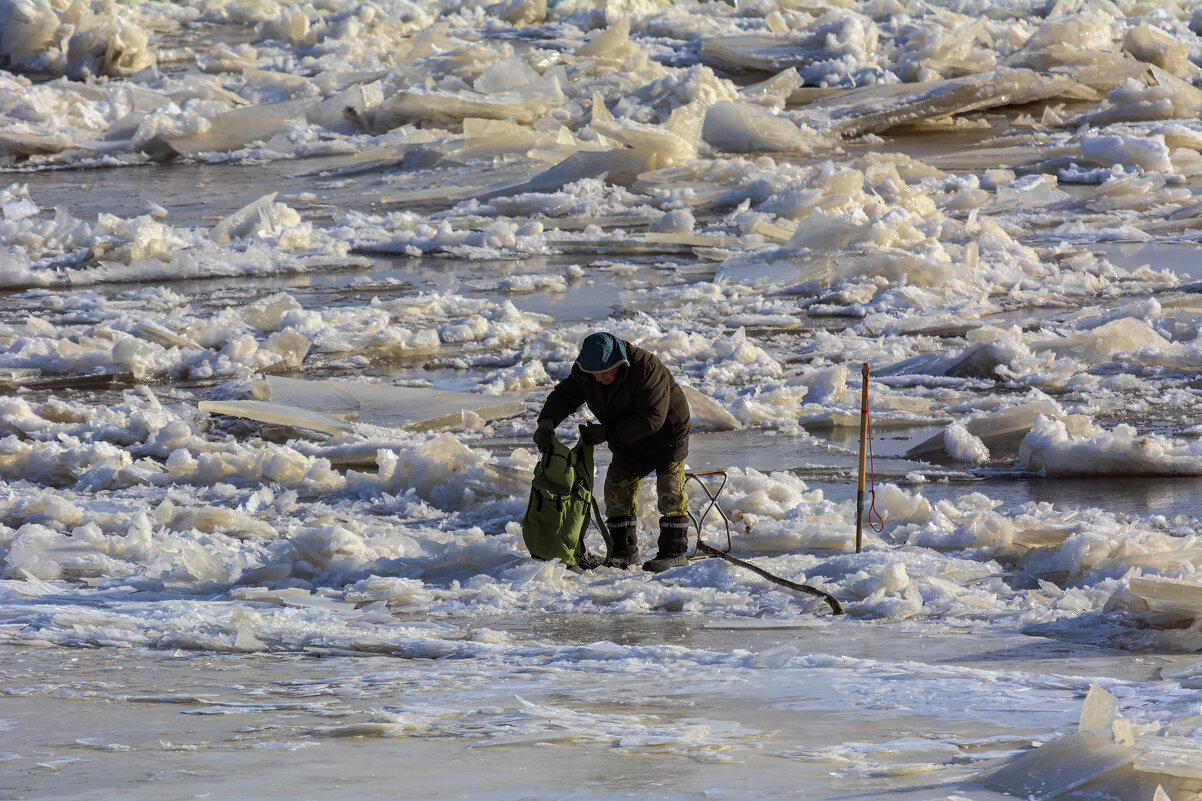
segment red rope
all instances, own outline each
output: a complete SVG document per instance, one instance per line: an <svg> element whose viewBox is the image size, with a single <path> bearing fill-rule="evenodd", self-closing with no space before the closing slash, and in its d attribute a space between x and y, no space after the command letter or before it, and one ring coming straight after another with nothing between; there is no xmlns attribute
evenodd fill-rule
<svg viewBox="0 0 1202 801"><path fill-rule="evenodd" d="M872 447L872 439L871 416L868 409L864 407L863 413L867 419L868 447L870 465L869 478L870 504L868 512L868 521L872 530L879 534L884 531L884 519L875 508L875 478L874 461ZM874 515L878 523L873 522Z"/></svg>

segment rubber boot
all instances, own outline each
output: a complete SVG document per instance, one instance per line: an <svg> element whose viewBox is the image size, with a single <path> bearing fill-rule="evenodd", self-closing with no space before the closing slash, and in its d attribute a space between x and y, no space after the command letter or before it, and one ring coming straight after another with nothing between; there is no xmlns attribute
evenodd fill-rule
<svg viewBox="0 0 1202 801"><path fill-rule="evenodd" d="M688 533L689 521L687 516L668 516L660 518L660 532L658 540L658 552L655 558L645 562L642 569L652 572L661 572L673 568L687 565Z"/></svg>
<svg viewBox="0 0 1202 801"><path fill-rule="evenodd" d="M606 559L604 565L608 567L615 567L623 569L638 568L640 564L637 541L637 521L633 515L607 519L607 527L613 541L613 550Z"/></svg>

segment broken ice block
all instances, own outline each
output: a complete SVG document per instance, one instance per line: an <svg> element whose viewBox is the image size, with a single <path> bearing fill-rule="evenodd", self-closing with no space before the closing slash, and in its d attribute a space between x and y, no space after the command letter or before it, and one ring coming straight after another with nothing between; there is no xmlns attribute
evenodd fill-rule
<svg viewBox="0 0 1202 801"><path fill-rule="evenodd" d="M1195 619L1202 619L1202 584L1185 580L1162 577L1146 576L1129 578L1129 589L1131 593L1141 598L1154 608L1164 611L1176 612Z"/></svg>
<svg viewBox="0 0 1202 801"><path fill-rule="evenodd" d="M709 108L704 119L702 137L712 146L731 153L772 152L809 152L814 145L793 122L777 116L762 106L724 101L715 104Z"/></svg>
<svg viewBox="0 0 1202 801"><path fill-rule="evenodd" d="M679 384L690 406L691 416L691 426L694 431L704 431L709 432L735 430L742 427L740 422L728 411L711 398L690 386L683 384Z"/></svg>
<svg viewBox="0 0 1202 801"><path fill-rule="evenodd" d="M478 193L481 200L504 195L516 195L527 193L558 191L567 184L583 179L605 175L608 182L623 185L633 182L638 175L649 167L647 157L631 148L608 151L597 151L583 150L570 155L562 161L524 181L499 184ZM446 195L448 188L440 187L436 191Z"/></svg>
<svg viewBox="0 0 1202 801"><path fill-rule="evenodd" d="M181 558L183 569L194 579L199 582L229 583L230 578L228 569L196 542L188 542L186 547L182 549Z"/></svg>
<svg viewBox="0 0 1202 801"><path fill-rule="evenodd" d="M1152 27L1147 22L1143 22L1128 30L1123 40L1123 49L1138 59L1155 65L1178 77L1189 77L1197 74L1197 69L1189 59L1191 49L1190 44L1159 28Z"/></svg>
<svg viewBox="0 0 1202 801"><path fill-rule="evenodd" d="M198 350L202 347L193 340L179 335L159 324L151 321L144 321L137 324L134 331L138 336L155 342L166 348L175 347L183 349L191 349Z"/></svg>
<svg viewBox="0 0 1202 801"><path fill-rule="evenodd" d="M803 69L831 60L845 58L850 52L867 53L875 50L875 31L864 26L852 24L848 18L834 18L810 28L803 33L782 29L778 32L760 32L706 37L702 39L701 56L704 61L734 70L756 70L777 73L792 67Z"/></svg>
<svg viewBox="0 0 1202 801"><path fill-rule="evenodd" d="M244 238L262 234L276 233L298 225L301 220L299 214L285 204L273 202L277 193L273 192L252 202L230 215L213 227L209 235L215 242L224 243L234 238Z"/></svg>
<svg viewBox="0 0 1202 801"><path fill-rule="evenodd" d="M1063 417L1062 412L1051 401L1033 401L1028 403L986 413L966 422L965 427L969 433L981 440L995 458L1000 455L1017 453L1019 445L1033 426L1037 416L1041 414L1059 419ZM948 457L944 434L940 432L906 451L907 458L943 459Z"/></svg>
<svg viewBox="0 0 1202 801"><path fill-rule="evenodd" d="M420 431L458 426L464 424L464 413L471 412L486 422L524 413L526 404L519 399L429 388L346 382L314 381L276 376L270 376L255 382L252 393L262 400L278 399L311 410L310 414L325 416L332 414L344 415L360 423L398 427Z"/></svg>
<svg viewBox="0 0 1202 801"><path fill-rule="evenodd" d="M155 136L141 145L142 151L153 158L165 161L178 156L192 156L207 152L227 152L245 147L255 142L267 140L298 122L304 122L309 109L317 104L317 100L303 99L241 108L218 114L208 119L208 127L202 132L184 136Z"/></svg>
<svg viewBox="0 0 1202 801"><path fill-rule="evenodd" d="M1197 740L1183 738L1158 737L1141 739L1142 753L1135 759L1134 766L1139 771L1161 774L1195 780L1202 780L1202 756L1199 752Z"/></svg>
<svg viewBox="0 0 1202 801"><path fill-rule="evenodd" d="M716 281L744 284L753 286L778 283L814 283L820 286L828 286L834 274L835 262L829 253L810 254L784 249L770 251L748 255L735 255L728 258L719 265L716 272Z"/></svg>
<svg viewBox="0 0 1202 801"><path fill-rule="evenodd" d="M798 118L822 133L831 133L847 137L880 132L904 124L993 107L1029 103L1073 91L1075 81L1061 76L1041 76L1030 70L1002 69L949 80L914 84L900 84L860 87L807 105L798 114Z"/></svg>
<svg viewBox="0 0 1202 801"><path fill-rule="evenodd" d="M274 584L281 582L289 577L291 573L291 565L277 563L247 570L238 577L236 583L244 585L251 585Z"/></svg>
<svg viewBox="0 0 1202 801"><path fill-rule="evenodd" d="M1095 684L1090 687L1083 705L1078 730L1082 732L1088 732L1103 738L1109 739L1112 735L1117 708L1117 697Z"/></svg>
<svg viewBox="0 0 1202 801"><path fill-rule="evenodd" d="M465 118L508 119L528 125L559 107L564 99L557 83L549 82L494 94L483 94L466 89L455 92L419 89L402 91L370 110L366 116L373 130L390 130L407 123L460 124Z"/></svg>
<svg viewBox="0 0 1202 801"><path fill-rule="evenodd" d="M612 25L603 31L594 35L577 49L574 55L583 58L589 58L624 59L635 53L638 48L629 38L630 28L630 18L626 16L621 16Z"/></svg>
<svg viewBox="0 0 1202 801"><path fill-rule="evenodd" d="M1038 801L1054 798L1118 769L1132 764L1138 753L1135 749L1118 745L1089 732L1076 732L1052 740L1033 750L1026 752L984 780L987 785L1013 795Z"/></svg>
<svg viewBox="0 0 1202 801"><path fill-rule="evenodd" d="M250 400L241 401L202 401L197 406L202 411L248 419L260 422L316 431L332 435L348 432L352 429L349 424L332 416L284 404Z"/></svg>

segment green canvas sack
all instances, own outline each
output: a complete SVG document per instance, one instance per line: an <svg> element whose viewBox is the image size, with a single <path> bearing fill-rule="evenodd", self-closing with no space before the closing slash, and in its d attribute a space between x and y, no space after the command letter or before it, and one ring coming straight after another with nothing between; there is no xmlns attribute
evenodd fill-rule
<svg viewBox="0 0 1202 801"><path fill-rule="evenodd" d="M535 468L527 510L521 522L524 542L531 555L542 560L560 559L568 567L578 566L586 552L584 539L589 526L591 509L606 544L605 558L612 552L612 542L593 494L594 463L592 445L581 439L575 447L569 448L553 436L551 450L541 456Z"/></svg>

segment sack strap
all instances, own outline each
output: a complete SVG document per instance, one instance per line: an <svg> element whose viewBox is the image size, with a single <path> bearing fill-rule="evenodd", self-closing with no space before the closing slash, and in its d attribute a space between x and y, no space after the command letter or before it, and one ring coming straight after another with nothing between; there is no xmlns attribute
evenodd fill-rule
<svg viewBox="0 0 1202 801"><path fill-rule="evenodd" d="M584 439L585 426L581 425L579 442L572 450L578 459L577 473L582 479L590 494L590 502L594 520L599 529L607 548L606 559L613 553L614 544L598 505L593 487L594 473L592 453L594 447Z"/></svg>

